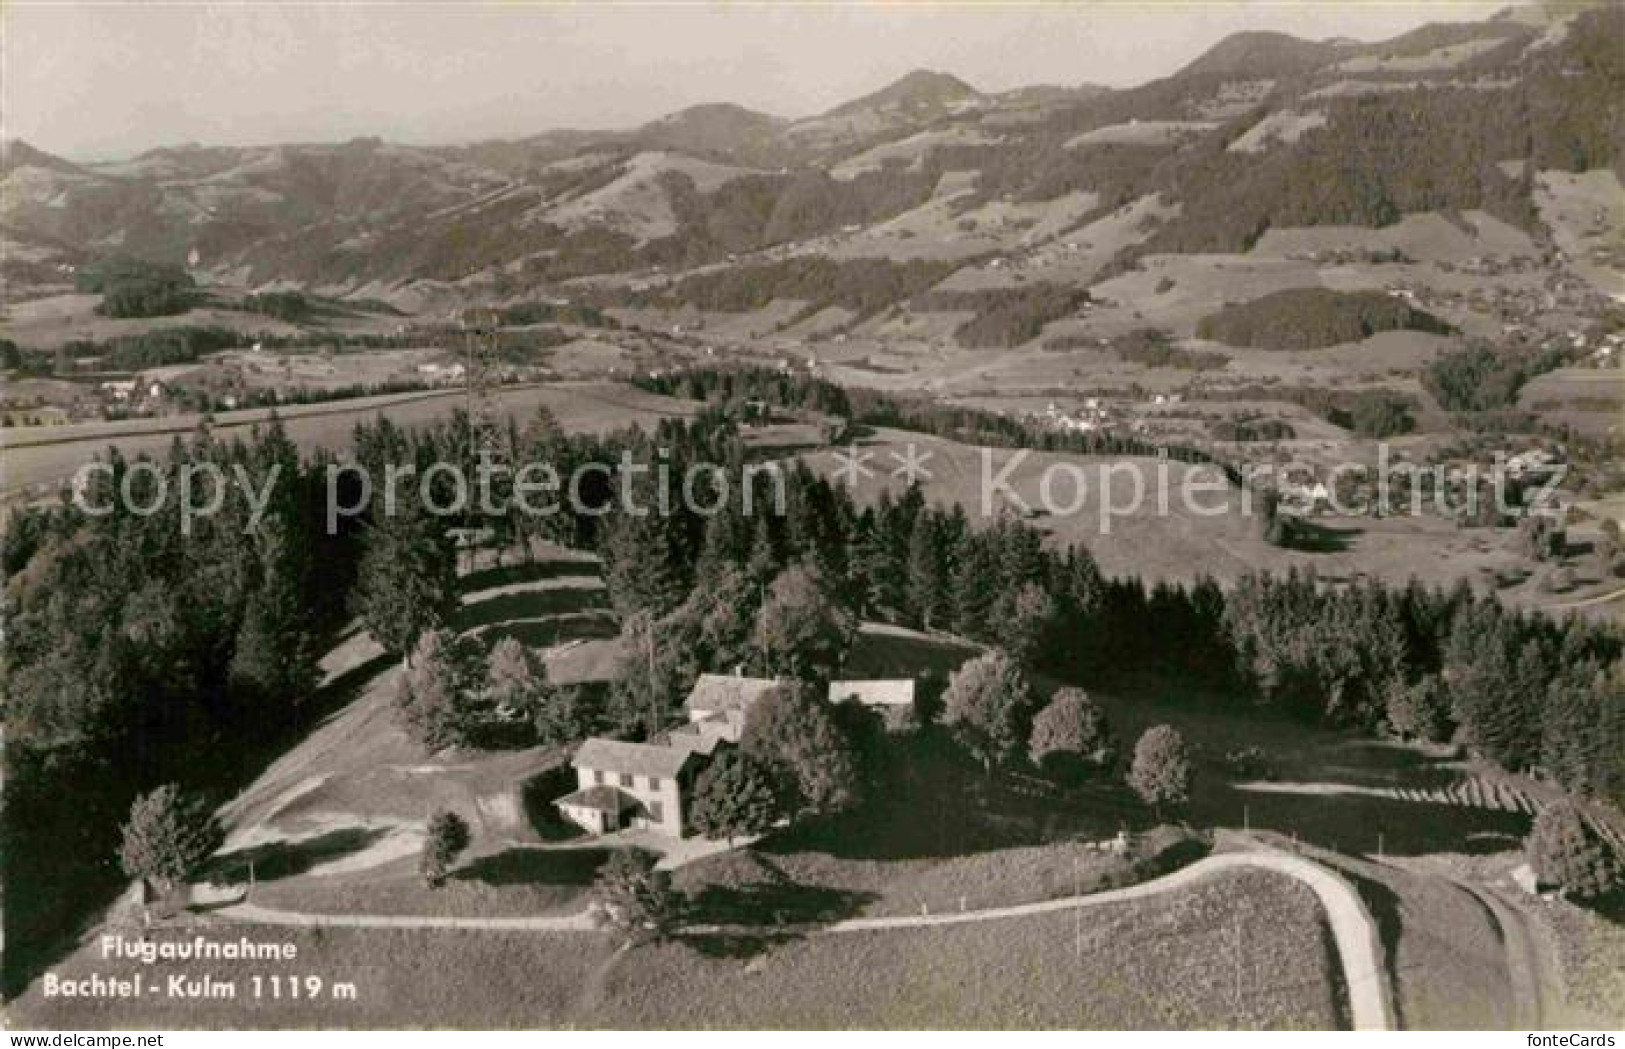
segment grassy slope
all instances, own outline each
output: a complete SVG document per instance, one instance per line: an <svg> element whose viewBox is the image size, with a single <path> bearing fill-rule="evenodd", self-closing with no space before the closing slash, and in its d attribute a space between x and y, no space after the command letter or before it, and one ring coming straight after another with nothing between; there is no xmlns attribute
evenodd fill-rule
<svg viewBox="0 0 1625 1049"><path fill-rule="evenodd" d="M958 927L820 938L779 946L750 960L727 956L730 945L712 944L713 958L682 944L635 950L609 972L602 998L581 1018L585 1023L651 1027L747 1027L758 1025L822 1028L900 1027L961 1028L1329 1027L1339 1023L1334 969L1317 905L1309 891L1289 881L1250 873L1208 882L1169 898L1106 907L1083 914L1081 925L1058 915ZM1214 963L1236 957L1239 929L1241 966Z"/></svg>
<svg viewBox="0 0 1625 1049"><path fill-rule="evenodd" d="M698 920L724 924L746 924L769 921L823 921L846 917L896 916L994 908L1099 891L1134 883L1199 858L1207 849L1193 834L1162 827L1135 844L1132 853L1120 857L1076 842L970 851L957 855L854 855L804 842L793 833L770 838L751 849L715 856L678 870L674 884L693 898Z"/></svg>
<svg viewBox="0 0 1625 1049"><path fill-rule="evenodd" d="M1387 863L1317 852L1316 858L1329 863L1351 880L1377 923L1391 977L1400 1024L1411 1029L1504 1029L1513 1021L1508 1012L1511 992L1503 938L1493 915L1469 893L1441 878L1424 876Z"/></svg>
<svg viewBox="0 0 1625 1049"><path fill-rule="evenodd" d="M194 416L177 416L173 418L65 427L7 429L6 442L50 441L54 443L7 449L6 491L33 484L66 481L78 467L116 445L127 457L142 453L161 457L177 432L185 437L198 423ZM605 432L636 424L651 429L660 419L693 414L694 404L646 393L620 383L559 383L499 392L499 407L524 423L540 405L548 407L566 430L574 432ZM290 437L305 452L320 447L336 452L349 450L356 424L385 414L402 427L420 426L467 405L463 393L452 391L428 395L413 393L283 410L281 414ZM267 419L268 409L218 413L213 422L213 433L226 440Z"/></svg>
<svg viewBox="0 0 1625 1049"><path fill-rule="evenodd" d="M557 853L539 851L552 826L544 802L561 790L525 790L560 767L568 748L538 747L515 751L426 753L397 726L392 704L400 671L364 633L348 638L324 660L330 686L357 696L284 755L222 811L231 835L216 865L226 881L245 881L248 860L255 861L255 903L288 909L339 912L469 915L539 914L574 910L602 853L594 849ZM605 609L596 560L552 549L539 565L502 568L486 565L464 576L464 604L457 623L465 630L515 634L538 646L614 629ZM461 873L441 892L426 891L414 869L422 821L436 808L452 809L468 820L475 836Z"/></svg>
<svg viewBox="0 0 1625 1049"><path fill-rule="evenodd" d="M499 1024L523 1027L556 1027L568 1024L573 1006L590 976L614 950L609 937L577 934L525 934L438 930L312 930L231 925L213 927L209 938L231 940L243 935L256 942L294 944L298 952L296 962L141 965L130 961L102 961L93 941L54 971L65 977L83 977L95 973L125 978L140 970L148 984L179 972L240 981L236 1001L170 1001L159 993L137 1004L121 999L45 999L38 982L11 1006L13 1023L50 1029L231 1028L486 1028ZM247 977L255 972L265 975L315 974L327 981L354 982L357 990L355 1001L254 1001Z"/></svg>
<svg viewBox="0 0 1625 1049"><path fill-rule="evenodd" d="M1311 726L1262 710L1249 710L1235 699L1204 693L1199 686L1144 680L1093 693L1107 711L1113 729L1128 747L1151 724L1173 724L1197 751L1197 785L1187 817L1197 826L1242 826L1279 832L1330 850L1356 854L1377 854L1379 843L1388 855L1413 855L1441 851L1481 853L1515 847L1528 831L1530 818L1521 812L1363 793L1358 791L1437 791L1477 774L1470 765L1412 747L1380 742L1358 734ZM1241 789L1260 777L1231 772L1224 755L1251 746L1260 747L1268 757L1271 789Z"/></svg>
<svg viewBox="0 0 1625 1049"><path fill-rule="evenodd" d="M380 930L293 930L230 926L219 934L298 944L298 963L186 965L101 961L90 944L57 970L61 974L126 976L140 968L151 979L182 971L241 979L237 1002L173 1002L156 995L143 1002L44 1000L37 986L14 1005L14 1019L25 1025L85 1028L232 1026L525 1027L595 1026L623 1027L1331 1027L1341 1023L1335 964L1313 894L1274 875L1246 873L1215 879L1167 898L1105 907L1086 913L1080 926L1060 915L950 928L823 937L785 943L750 958L732 952L740 945L706 942L637 948L616 957L609 936ZM278 1002L248 1000L247 973L304 972L357 983L357 1001Z"/></svg>
<svg viewBox="0 0 1625 1049"><path fill-rule="evenodd" d="M1436 516L1374 518L1320 519L1332 532L1328 551L1308 553L1267 545L1259 534L1257 507L1235 490L1211 491L1201 485L1217 481L1214 471L1150 458L1095 456L991 449L985 459L982 449L944 438L880 428L861 443L875 476L863 478L854 493L861 500L875 499L884 487L898 495L903 483L890 475L911 445L927 456L923 467L932 475L921 484L928 502L962 504L974 523L983 523L983 493L996 514L1006 503L991 479L1000 478L1031 506L1042 507L1043 478L1051 476L1051 505L1064 512L1038 516L1031 522L1059 545L1078 543L1087 547L1107 574L1187 581L1201 572L1227 582L1250 570L1312 569L1330 579L1370 576L1399 584L1411 577L1447 588L1464 576L1479 583L1488 570L1517 560L1503 548L1505 534L1461 529ZM823 450L804 457L815 470L831 474L841 466L833 451ZM1548 598L1528 588L1503 596L1516 605ZM1079 499L1072 470L1081 470L1085 494ZM1157 500L1167 492L1166 509ZM1008 476L1000 472L1015 462Z"/></svg>

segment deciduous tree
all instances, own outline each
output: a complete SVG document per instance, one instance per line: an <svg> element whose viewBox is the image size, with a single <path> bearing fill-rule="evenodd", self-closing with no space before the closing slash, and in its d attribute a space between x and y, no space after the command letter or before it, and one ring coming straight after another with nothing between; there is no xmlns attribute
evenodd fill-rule
<svg viewBox="0 0 1625 1049"><path fill-rule="evenodd" d="M148 879L165 891L171 890L195 872L223 842L223 831L209 807L199 795L183 793L177 784L168 784L138 798L131 806L129 819L122 828L121 867L128 876Z"/></svg>
<svg viewBox="0 0 1625 1049"><path fill-rule="evenodd" d="M796 565L785 570L772 584L765 602L758 613L753 637L768 672L804 680L825 680L834 675L844 661L855 630L854 618L843 608L828 589L822 576L810 567Z"/></svg>
<svg viewBox="0 0 1625 1049"><path fill-rule="evenodd" d="M970 661L953 674L943 698L944 721L979 762L988 770L1015 757L1027 742L1033 703L1031 686L1018 664L1003 652L994 651Z"/></svg>
<svg viewBox="0 0 1625 1049"><path fill-rule="evenodd" d="M681 915L681 898L672 890L670 872L656 869L656 858L643 850L624 848L613 851L596 876L592 890L594 919L599 925L621 932L632 944L664 938L672 931Z"/></svg>
<svg viewBox="0 0 1625 1049"><path fill-rule="evenodd" d="M383 516L367 533L353 601L355 610L379 644L392 654L406 655L422 634L443 627L457 607L455 552L450 538L434 519L418 512L405 512Z"/></svg>
<svg viewBox="0 0 1625 1049"><path fill-rule="evenodd" d="M828 703L812 686L800 682L786 681L760 696L748 711L740 745L745 754L769 770L775 780L784 812L793 813L831 814L851 808L859 800L861 781L858 758L853 741L846 736Z"/></svg>
<svg viewBox="0 0 1625 1049"><path fill-rule="evenodd" d="M444 884L446 876L458 857L469 846L471 839L470 828L465 820L455 813L447 810L440 810L433 814L428 821L420 859L420 872L429 886L437 888Z"/></svg>
<svg viewBox="0 0 1625 1049"><path fill-rule="evenodd" d="M1194 773L1190 752L1183 736L1170 725L1158 725L1147 730L1137 742L1128 779L1129 785L1142 800L1160 813L1164 806L1180 807L1189 801Z"/></svg>
<svg viewBox="0 0 1625 1049"><path fill-rule="evenodd" d="M1103 710L1080 688L1063 688L1056 692L1048 705L1035 716L1029 742L1029 755L1034 764L1061 778L1070 778L1110 768L1116 758L1116 747Z"/></svg>
<svg viewBox="0 0 1625 1049"><path fill-rule="evenodd" d="M1620 887L1622 874L1619 859L1612 851L1587 825L1583 815L1573 802L1565 799L1546 806L1537 816L1526 844L1526 855L1539 883L1560 889L1567 897L1580 901L1592 901L1607 895Z"/></svg>

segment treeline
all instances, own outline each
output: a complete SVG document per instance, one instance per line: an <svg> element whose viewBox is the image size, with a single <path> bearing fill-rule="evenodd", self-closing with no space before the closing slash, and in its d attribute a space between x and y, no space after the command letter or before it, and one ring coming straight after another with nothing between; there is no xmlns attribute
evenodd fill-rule
<svg viewBox="0 0 1625 1049"><path fill-rule="evenodd" d="M1555 346L1538 350L1510 344L1496 345L1484 340L1474 340L1459 348L1439 355L1428 364L1421 376L1423 386L1446 410L1465 413L1492 412L1515 407L1522 389L1529 380L1563 365L1567 354Z"/></svg>
<svg viewBox="0 0 1625 1049"><path fill-rule="evenodd" d="M1048 323L1070 316L1091 301L1087 290L1043 282L1012 287L969 291L933 291L916 297L910 306L917 311L971 311L976 316L955 328L954 338L960 345L970 348L1008 348L1020 345L1038 337Z"/></svg>
<svg viewBox="0 0 1625 1049"><path fill-rule="evenodd" d="M1196 330L1197 337L1234 346L1278 350L1314 349L1362 340L1380 332L1404 329L1446 335L1452 330L1447 323L1393 296L1374 291L1342 292L1319 287L1280 290L1245 303L1230 305L1199 320Z"/></svg>
<svg viewBox="0 0 1625 1049"><path fill-rule="evenodd" d="M835 231L851 225L869 225L916 207L930 198L938 180L935 172L911 172L892 166L860 173L852 179L838 180L821 170L807 169L788 174L754 175L730 180L707 193L698 191L689 175L669 171L661 180L679 223L679 231L666 243L652 246L666 256L681 252L672 260L682 265L696 265L732 253L745 252Z"/></svg>
<svg viewBox="0 0 1625 1049"><path fill-rule="evenodd" d="M1237 706L1255 702L1324 724L1435 742L1454 738L1511 771L1542 770L1569 791L1625 801L1625 679L1621 675L1622 637L1615 626L1511 612L1462 585L1452 592L1378 584L1336 587L1307 574L1253 575L1226 591L1210 580L1148 588L1136 579L1106 580L1086 549L1048 550L1039 531L1010 517L973 522L962 508L930 508L916 489L860 508L847 492L798 464L788 469L784 515L752 518L735 501L704 522L613 516L600 549L618 610L652 619L658 688L639 688L623 708L634 713L629 730L656 731L671 717L694 674L753 658L745 641L764 583L794 564L808 566L858 617L947 631L1001 648L1026 665L1084 684L1147 670L1211 682Z"/></svg>
<svg viewBox="0 0 1625 1049"><path fill-rule="evenodd" d="M1229 358L1221 353L1210 351L1187 350L1174 345L1171 339L1154 331L1150 337L1142 338L1127 337L1114 340L1113 348L1120 360L1150 368L1162 367L1193 371L1219 370L1228 366Z"/></svg>
<svg viewBox="0 0 1625 1049"><path fill-rule="evenodd" d="M946 277L955 268L952 264L919 260L898 263L883 259L838 260L820 256L800 256L780 261L748 264L712 272L688 275L662 291L642 297L642 301L673 307L687 305L704 311L747 312L762 309L775 300L799 300L809 303L809 311L836 306L855 313L859 319L874 315L895 302L913 297Z"/></svg>
<svg viewBox="0 0 1625 1049"><path fill-rule="evenodd" d="M1276 401L1297 404L1325 420L1362 436L1376 439L1408 432L1415 427L1416 399L1410 395L1384 389L1345 390L1306 386L1286 386L1254 383L1246 386L1201 391L1196 395L1214 401Z"/></svg>
<svg viewBox="0 0 1625 1049"><path fill-rule="evenodd" d="M17 512L7 524L3 564L11 584L6 594L4 843L7 992L15 993L18 977L117 882L109 856L133 797L167 781L216 788L235 787L255 749L283 736L300 715L300 700L313 688L322 635L343 617L357 549L353 529L329 536L323 526L322 455L303 464L278 423L246 440L224 443L201 431L188 443L177 440L152 473L113 454L87 498L114 509L106 516L86 516L71 505ZM209 462L244 485L228 484L220 513L183 524L177 485L180 469ZM263 492L273 476L277 478L256 528L244 488ZM160 506L144 517L130 506ZM116 494L128 484L129 504Z"/></svg>
<svg viewBox="0 0 1625 1049"><path fill-rule="evenodd" d="M257 344L267 350L327 349L342 352L346 350L416 348L435 341L455 346L460 336L453 328L420 328L409 333L249 334L215 326L179 325L101 340L73 339L52 351L19 349L17 360L25 374L69 373L82 361L98 371L137 371L170 365L194 363L208 354L228 349L243 349ZM503 348L519 353L570 341L559 329L542 329L531 332L502 332Z"/></svg>
<svg viewBox="0 0 1625 1049"><path fill-rule="evenodd" d="M587 327L616 329L620 324L597 307L589 304L569 302L557 302L541 300L524 302L502 307L497 311L503 326L520 327L542 324L570 324Z"/></svg>
<svg viewBox="0 0 1625 1049"><path fill-rule="evenodd" d="M72 340L60 352L72 360L98 358L97 370L134 372L168 365L192 363L210 353L243 345L245 336L221 327L188 326L162 328L147 332L118 336L102 341Z"/></svg>
<svg viewBox="0 0 1625 1049"><path fill-rule="evenodd" d="M1229 359L1225 354L1211 351L1188 350L1177 346L1169 332L1152 328L1138 328L1110 338L1106 338L1077 334L1055 336L1045 340L1043 349L1054 352L1069 352L1079 350L1111 351L1122 361L1150 368L1169 368L1192 371L1220 370L1228 365Z"/></svg>
<svg viewBox="0 0 1625 1049"><path fill-rule="evenodd" d="M300 291L290 290L250 294L244 297L241 304L243 309L261 314L291 324L302 323L312 318L315 312L315 304Z"/></svg>
<svg viewBox="0 0 1625 1049"><path fill-rule="evenodd" d="M402 378L370 383L356 383L330 387L250 388L228 393L207 387L184 385L170 389L172 398L185 409L201 413L297 405L312 405L361 398L446 389L442 384L418 378Z"/></svg>
<svg viewBox="0 0 1625 1049"><path fill-rule="evenodd" d="M970 407L896 395L866 388L842 387L819 378L753 367L684 369L657 376L634 376L633 384L647 391L691 399L729 403L757 398L777 407L819 411L844 417L851 423L925 433L968 444L1094 455L1125 455L1167 458L1186 463L1216 465L1233 485L1242 483L1236 467L1192 445L1156 443L1129 433L1105 430L1084 432L1051 430L1016 417Z"/></svg>
<svg viewBox="0 0 1625 1049"><path fill-rule="evenodd" d="M155 317L184 313L196 302L195 283L185 269L177 265L151 262L126 256L116 256L96 260L80 268L75 275L75 286L79 291L103 296L96 312L115 318Z"/></svg>
<svg viewBox="0 0 1625 1049"><path fill-rule="evenodd" d="M1217 419L1209 423L1209 432L1214 440L1232 442L1266 442L1292 439L1297 435L1292 425L1284 420L1270 418L1248 417Z"/></svg>

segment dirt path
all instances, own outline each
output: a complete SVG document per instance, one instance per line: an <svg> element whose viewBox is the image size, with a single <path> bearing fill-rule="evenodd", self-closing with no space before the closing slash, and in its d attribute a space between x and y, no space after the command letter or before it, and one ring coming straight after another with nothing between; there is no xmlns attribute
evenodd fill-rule
<svg viewBox="0 0 1625 1049"><path fill-rule="evenodd" d="M1586 608L1614 601L1625 597L1625 587L1621 587L1614 590L1588 598L1545 606L1544 611L1568 611Z"/></svg>
<svg viewBox="0 0 1625 1049"><path fill-rule="evenodd" d="M771 931L775 934L837 935L934 927L1019 918L1113 904L1180 890L1207 878L1234 870L1261 869L1298 879L1315 893L1327 915L1348 989L1350 1012L1355 1030L1391 1030L1396 1027L1387 974L1382 970L1380 941L1375 925L1353 888L1339 876L1316 863L1288 853L1261 849L1212 855L1168 875L1126 888L1023 905L948 914L849 919L822 926L788 927L693 926L683 930L683 935ZM213 913L231 920L276 925L382 928L459 928L501 931L568 932L586 931L593 927L586 912L560 917L464 918L416 916L326 915L268 909L246 902L223 907Z"/></svg>
<svg viewBox="0 0 1625 1049"><path fill-rule="evenodd" d="M213 916L231 920L258 924L309 927L462 929L538 932L591 932L595 927L586 911L564 916L545 916L485 918L402 915L321 914L266 908L246 901L220 907L212 912Z"/></svg>
<svg viewBox="0 0 1625 1049"><path fill-rule="evenodd" d="M1492 915L1502 937L1512 1001L1508 1003L1507 1028L1541 1030L1564 1013L1554 967L1547 958L1539 938L1526 913L1497 890L1462 878L1444 875L1454 884L1477 899Z"/></svg>

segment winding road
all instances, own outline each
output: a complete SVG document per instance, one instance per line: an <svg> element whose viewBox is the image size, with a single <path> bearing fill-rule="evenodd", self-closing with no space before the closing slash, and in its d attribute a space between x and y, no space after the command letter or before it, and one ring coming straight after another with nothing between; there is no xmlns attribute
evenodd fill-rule
<svg viewBox="0 0 1625 1049"><path fill-rule="evenodd" d="M1314 892L1327 916L1348 991L1351 1021L1355 1030L1393 1030L1396 1024L1389 982L1381 964L1382 948L1375 925L1355 890L1341 876L1305 858L1273 849L1257 847L1244 851L1218 853L1164 876L1125 888L1013 906L943 914L849 919L821 925L771 927L773 934L835 935L891 931L1003 920L1103 906L1177 891L1219 874L1246 869L1260 869L1294 878ZM587 911L571 915L497 918L462 918L429 916L331 915L276 910L241 901L213 911L217 917L258 924L315 927L466 929L515 932L585 932L595 928ZM682 936L763 931L760 927L696 925L681 930Z"/></svg>

